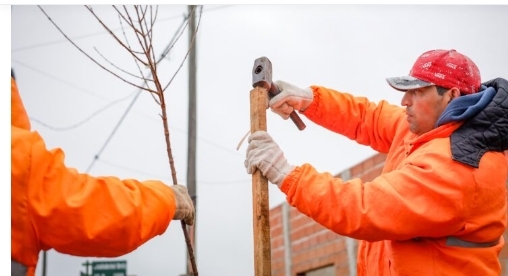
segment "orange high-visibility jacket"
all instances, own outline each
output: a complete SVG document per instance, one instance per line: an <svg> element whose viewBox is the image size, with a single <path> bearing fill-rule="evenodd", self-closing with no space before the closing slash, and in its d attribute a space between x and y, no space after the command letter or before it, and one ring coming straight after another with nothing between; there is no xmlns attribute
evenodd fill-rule
<svg viewBox="0 0 508 276"><path fill-rule="evenodd" d="M448 123L418 137L409 131L404 109L383 101L375 104L362 97L357 97L322 87L312 86L314 97L313 103L303 114L315 123L388 155L382 174L368 183L358 178L350 179L334 178L330 173L320 173L308 163L298 166L284 179L281 188L290 204L322 225L341 235L348 236L359 240L357 267L359 276L405 275L500 275L501 270L498 255L504 244L503 234L506 226L506 199L507 162L503 153L491 151L485 153L480 162L478 169L452 160L450 146L450 134L462 124L456 122Z"/></svg>
<svg viewBox="0 0 508 276"><path fill-rule="evenodd" d="M175 213L175 199L172 190L160 181L146 181L142 182L132 179L121 180L113 176L103 177L94 177L87 174L80 174L77 170L64 166L64 152L60 149L48 150L38 133L30 130L30 123L17 88L15 81L11 80L11 259L27 267L27 275L34 276L40 250L53 249L62 253L78 256L115 257L129 253L153 237L164 233Z"/></svg>

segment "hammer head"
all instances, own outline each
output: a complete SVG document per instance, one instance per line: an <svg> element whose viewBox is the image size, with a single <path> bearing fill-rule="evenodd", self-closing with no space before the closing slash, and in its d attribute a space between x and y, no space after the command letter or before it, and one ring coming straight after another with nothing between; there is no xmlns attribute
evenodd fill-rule
<svg viewBox="0 0 508 276"><path fill-rule="evenodd" d="M280 92L275 85L272 85L272 67L271 63L269 59L265 57L261 57L256 59L254 65L252 73L253 79L253 84L252 84L254 88L259 87L265 88L269 93L268 93L270 97L279 94ZM304 123L295 111L291 111L290 117L295 124L299 130L304 130L306 126Z"/></svg>
<svg viewBox="0 0 508 276"><path fill-rule="evenodd" d="M265 57L261 57L257 59L256 59L254 63L253 72L252 70L253 83L253 87L263 87L268 90L270 90L272 83L272 67L271 63L269 59Z"/></svg>

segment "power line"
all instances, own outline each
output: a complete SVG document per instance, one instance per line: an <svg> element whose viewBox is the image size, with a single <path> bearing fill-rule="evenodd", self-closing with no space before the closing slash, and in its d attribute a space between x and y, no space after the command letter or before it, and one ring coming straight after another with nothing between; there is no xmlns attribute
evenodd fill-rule
<svg viewBox="0 0 508 276"><path fill-rule="evenodd" d="M41 43L33 45L22 47L11 50L11 52L15 52L32 49L51 45L67 42L69 40L65 39L61 39L52 41L49 42ZM78 36L76 36L69 39L73 40L73 41L81 39L94 37L96 36L110 34L106 31L99 31L101 32L97 32ZM180 17L183 15L176 15L178 16L167 17L169 18L162 19L159 21L165 21L175 19ZM122 27L120 27L115 29L111 29L111 31L115 32L122 31Z"/></svg>
<svg viewBox="0 0 508 276"><path fill-rule="evenodd" d="M91 163L88 167L86 171L88 173L104 150L107 146L114 135L130 110L141 93L143 91L140 89L136 94L135 96L118 122L115 126L103 145L99 151L94 157L93 161Z"/></svg>
<svg viewBox="0 0 508 276"><path fill-rule="evenodd" d="M33 49L56 44L63 43L69 41L66 39L58 39L60 40L55 40L53 41L26 46L15 48L17 49L12 49L11 52L18 52ZM77 36L70 38L73 41L82 39L89 38L101 35L110 34L106 31L100 31L102 32L98 32ZM185 14L181 15L177 15L164 18L163 18L157 21L167 21L171 20L176 19L183 16L185 17ZM221 6L212 8L204 11L212 11L216 10L231 7L236 5L223 5L225 6ZM122 30L121 26L120 28L112 29L113 32L117 32Z"/></svg>
<svg viewBox="0 0 508 276"><path fill-rule="evenodd" d="M87 122L104 111L118 103L119 103L129 98L133 95L133 93L127 97L122 98L114 101L97 110L83 120L68 126L64 127L54 127L47 124L33 117L29 117L31 121L32 120L50 129L57 131L64 131L74 129L78 127L79 127Z"/></svg>
<svg viewBox="0 0 508 276"><path fill-rule="evenodd" d="M42 70L35 68L15 59L11 58L11 62L15 63L27 68L40 74L43 75L48 78L64 84L68 86L76 89L80 91L98 98L109 101L111 99L107 99L107 98L95 93L77 86L72 83L65 80L57 77L51 74L47 73Z"/></svg>
<svg viewBox="0 0 508 276"><path fill-rule="evenodd" d="M104 97L100 94L95 93L78 86L77 86L72 83L36 68L14 59L11 62L16 63L33 71L42 75L47 78L64 84L70 87L105 101L110 101L105 107L101 108L94 112L85 119L80 122L71 124L72 125L64 127L60 126L54 126L34 117L29 118L35 122L36 122L49 129L57 131L65 131L77 127L77 125L80 125L89 120L111 106L115 104L123 101L133 96L137 92L133 92L127 96L116 100L111 101L111 99ZM136 111L152 120L156 120L157 119L141 111ZM184 130L177 127L173 127L179 131L184 132Z"/></svg>

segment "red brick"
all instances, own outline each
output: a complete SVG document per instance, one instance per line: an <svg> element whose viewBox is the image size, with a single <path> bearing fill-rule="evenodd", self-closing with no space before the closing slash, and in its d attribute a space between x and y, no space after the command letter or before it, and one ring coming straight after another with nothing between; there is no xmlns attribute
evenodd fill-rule
<svg viewBox="0 0 508 276"><path fill-rule="evenodd" d="M270 225L270 233L271 237L282 236L283 234L283 229L281 225L282 224L277 224L279 225Z"/></svg>
<svg viewBox="0 0 508 276"><path fill-rule="evenodd" d="M272 214L272 212L270 212L270 220L269 218L270 225L280 225L282 222L282 218L281 214L276 214L278 213Z"/></svg>
<svg viewBox="0 0 508 276"><path fill-rule="evenodd" d="M350 169L351 178L354 178L361 174L362 174L363 170L363 166L360 164L355 166L354 166L351 168Z"/></svg>
<svg viewBox="0 0 508 276"><path fill-rule="evenodd" d="M348 266L343 265L341 266L336 266L336 276L348 276L350 275L349 268Z"/></svg>
<svg viewBox="0 0 508 276"><path fill-rule="evenodd" d="M380 164L384 164L386 160L386 154L383 154L379 153L374 156L374 164L376 165Z"/></svg>
<svg viewBox="0 0 508 276"><path fill-rule="evenodd" d="M363 172L366 172L370 170L374 167L375 167L374 157L372 157L365 160L365 161L361 163L363 168Z"/></svg>
<svg viewBox="0 0 508 276"><path fill-rule="evenodd" d="M290 209L290 219L292 220L295 218L293 217L304 216L303 214L299 212L296 208L292 207Z"/></svg>
<svg viewBox="0 0 508 276"><path fill-rule="evenodd" d="M271 237L271 248L274 249L280 248L284 248L284 241L282 237Z"/></svg>
<svg viewBox="0 0 508 276"><path fill-rule="evenodd" d="M275 250L272 249L271 252L272 259L283 259L285 255L283 249Z"/></svg>

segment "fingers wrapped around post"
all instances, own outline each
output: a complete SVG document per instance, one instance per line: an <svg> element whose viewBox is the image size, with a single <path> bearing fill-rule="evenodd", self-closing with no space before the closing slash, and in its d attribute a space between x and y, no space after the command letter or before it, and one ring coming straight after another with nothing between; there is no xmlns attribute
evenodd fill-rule
<svg viewBox="0 0 508 276"><path fill-rule="evenodd" d="M270 182L279 186L281 185L284 179L295 167L288 163L282 151L278 145L266 131L257 131L249 136L248 141L249 143L246 154L246 159L243 165L246 167L247 173L252 174L258 168L262 173Z"/></svg>

